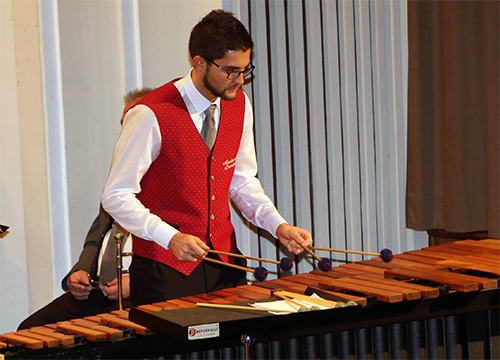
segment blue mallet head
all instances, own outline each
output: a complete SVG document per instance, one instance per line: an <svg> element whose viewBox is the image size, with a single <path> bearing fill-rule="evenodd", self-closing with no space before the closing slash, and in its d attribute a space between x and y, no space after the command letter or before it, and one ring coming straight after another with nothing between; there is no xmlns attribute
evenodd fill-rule
<svg viewBox="0 0 500 360"><path fill-rule="evenodd" d="M293 267L293 260L287 257L283 257L280 262L280 268L284 271L290 271Z"/></svg>
<svg viewBox="0 0 500 360"><path fill-rule="evenodd" d="M390 262L393 258L393 254L391 250L386 248L380 252L380 256L384 262Z"/></svg>
<svg viewBox="0 0 500 360"><path fill-rule="evenodd" d="M322 258L322 259L318 264L319 269L320 269L323 271L328 271L330 270L332 266L332 262L331 261L329 258Z"/></svg>
<svg viewBox="0 0 500 360"><path fill-rule="evenodd" d="M255 269L254 276L257 280L261 281L267 278L268 274L268 270L263 267L258 267Z"/></svg>

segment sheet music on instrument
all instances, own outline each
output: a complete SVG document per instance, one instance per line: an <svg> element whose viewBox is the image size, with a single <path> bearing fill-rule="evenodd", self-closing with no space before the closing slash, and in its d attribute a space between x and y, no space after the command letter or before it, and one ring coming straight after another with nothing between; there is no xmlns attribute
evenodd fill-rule
<svg viewBox="0 0 500 360"><path fill-rule="evenodd" d="M266 309L273 309L271 310L281 309L284 311L282 312L271 311L269 312L275 315L281 315L290 314L290 311L294 311L299 312L299 309L302 307L310 309L314 306L319 307L319 310L327 309L331 308L323 305L319 305L315 302L310 302L306 300L298 299L293 300L301 305L299 306L290 302L286 300L279 300L267 302L259 302L251 304L251 306ZM321 299L317 294L314 294L310 297Z"/></svg>

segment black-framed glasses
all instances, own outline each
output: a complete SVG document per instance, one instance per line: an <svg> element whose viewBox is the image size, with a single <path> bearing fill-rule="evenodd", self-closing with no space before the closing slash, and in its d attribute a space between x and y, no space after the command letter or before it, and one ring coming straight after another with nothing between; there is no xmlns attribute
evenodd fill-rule
<svg viewBox="0 0 500 360"><path fill-rule="evenodd" d="M242 73L244 78L248 76L252 73L255 68L255 67L251 62L247 68L241 71L229 71L223 68L213 61L213 60L208 59L206 60L210 62L216 66L221 70L227 74L227 79L229 80L233 80L237 79Z"/></svg>

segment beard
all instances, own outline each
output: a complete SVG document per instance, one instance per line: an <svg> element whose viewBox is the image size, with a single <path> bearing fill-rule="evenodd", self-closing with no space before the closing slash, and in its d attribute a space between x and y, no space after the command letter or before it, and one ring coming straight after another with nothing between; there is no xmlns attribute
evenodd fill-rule
<svg viewBox="0 0 500 360"><path fill-rule="evenodd" d="M208 68L202 79L204 87L214 95L217 97L219 97L224 100L229 101L234 100L236 97L236 92L228 94L227 95L226 91L229 90L235 89L241 87L238 84L229 86L221 90L217 89L209 80L208 78L209 72Z"/></svg>

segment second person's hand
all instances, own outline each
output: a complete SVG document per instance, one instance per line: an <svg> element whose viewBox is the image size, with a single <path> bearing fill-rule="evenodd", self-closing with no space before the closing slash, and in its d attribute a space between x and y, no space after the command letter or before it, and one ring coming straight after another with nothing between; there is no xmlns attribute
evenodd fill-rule
<svg viewBox="0 0 500 360"><path fill-rule="evenodd" d="M88 299L91 291L90 280L89 274L84 270L77 270L70 275L67 282L70 291L74 297L78 300L84 300Z"/></svg>

